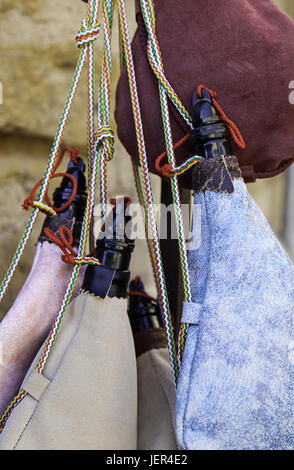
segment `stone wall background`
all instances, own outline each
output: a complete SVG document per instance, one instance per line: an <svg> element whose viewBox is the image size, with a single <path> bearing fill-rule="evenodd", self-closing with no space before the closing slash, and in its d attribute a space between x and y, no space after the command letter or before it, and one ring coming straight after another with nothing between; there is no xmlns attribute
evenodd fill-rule
<svg viewBox="0 0 294 470"><path fill-rule="evenodd" d="M26 198L35 182L42 176L45 167L69 86L78 54L74 39L86 10L85 4L78 0L0 0L0 80L3 90L3 102L0 107L0 279L4 276L18 243L28 216L21 208L22 201ZM266 181L260 181L249 188L269 220L276 233L281 233L283 229L285 182L285 175ZM109 195L128 194L136 200L129 157L117 141L116 155L114 161L109 164ZM83 78L65 136L65 145L80 146L82 155L86 155L85 143L86 139L86 86ZM44 216L41 216L6 296L0 307L0 318L7 311L29 271L34 252L34 245ZM149 289L154 293L154 289L145 242L138 242L132 266L133 274L142 275ZM113 97L119 72L119 43L117 34L114 34L113 43L115 57L114 64ZM127 0L127 6L131 34L136 29L133 0ZM294 14L293 2L289 0L281 0L276 2L283 8ZM152 177L157 200L160 192L159 178ZM101 41L97 41L97 58L101 57Z"/></svg>

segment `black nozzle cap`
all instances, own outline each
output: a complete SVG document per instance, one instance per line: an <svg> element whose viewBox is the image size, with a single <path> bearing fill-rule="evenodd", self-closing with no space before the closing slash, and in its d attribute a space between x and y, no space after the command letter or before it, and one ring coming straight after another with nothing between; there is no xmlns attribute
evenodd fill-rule
<svg viewBox="0 0 294 470"><path fill-rule="evenodd" d="M135 243L131 237L132 225L132 219L130 215L126 214L126 209L129 199L127 198L119 198L113 210L106 219L104 229L101 233L97 241L96 256L103 265L119 271L128 271L130 266L131 256L134 249Z"/></svg>
<svg viewBox="0 0 294 470"><path fill-rule="evenodd" d="M220 121L220 119L214 106L212 100L210 93L206 89L202 89L202 95L200 98L197 91L194 92L192 98L193 112L192 117L193 123L193 127L196 128L199 126L210 124Z"/></svg>
<svg viewBox="0 0 294 470"><path fill-rule="evenodd" d="M129 295L128 304L128 314L132 328L133 334L140 332L150 328L154 328L158 329L163 328L163 323L160 312L159 306L156 300L151 298L147 295L145 291L143 282L140 280L132 280L129 286L130 293L134 293L133 295Z"/></svg>
<svg viewBox="0 0 294 470"><path fill-rule="evenodd" d="M191 133L191 139L196 154L205 158L212 158L224 155L231 155L232 153L230 141L230 134L227 125L220 117L213 103L211 95L206 89L202 89L202 95L200 98L197 91L195 91L192 98L193 110L192 118L193 122L193 129Z"/></svg>
<svg viewBox="0 0 294 470"><path fill-rule="evenodd" d="M70 207L65 209L65 210L59 213L64 216L70 218L76 217L80 215L82 219L84 211L79 211L80 206L84 210L86 203L87 196L86 191L85 165L83 160L79 157L77 159L77 163L71 160L68 165L66 172L72 176L76 180L77 184L77 191ZM63 206L68 200L72 194L73 188L73 182L71 178L64 176L62 181L60 187L56 189L53 196L54 206L58 208Z"/></svg>
<svg viewBox="0 0 294 470"><path fill-rule="evenodd" d="M131 258L135 245L134 240L129 237L129 229L131 232L131 217L126 214L126 199L120 203L118 201L112 213L106 219L105 226L97 241L95 257L101 262L102 266L90 266L87 268L83 286L83 290L90 292L99 297L104 298L106 290L109 297L126 298L130 276L130 266ZM105 270L105 282L95 282L94 270L102 271L104 269L113 273L112 279ZM105 287L105 283L107 283L109 279L108 291ZM97 278L102 274L97 274Z"/></svg>
<svg viewBox="0 0 294 470"><path fill-rule="evenodd" d="M86 191L86 184L85 171L86 167L84 162L82 158L78 157L76 163L72 160L70 160L67 168L66 173L70 174L74 177L77 182L77 190L78 192L82 191ZM71 179L67 177L64 177L61 184L60 188L65 189L73 189L73 183Z"/></svg>
<svg viewBox="0 0 294 470"><path fill-rule="evenodd" d="M82 158L78 157L76 163L70 159L66 172L72 176L77 181L77 191L70 205L56 215L46 217L41 234L39 238L39 242L47 241L51 242L44 233L44 228L50 228L54 233L58 233L59 227L63 225L73 232L73 245L78 246L87 199L85 171L85 164ZM60 185L54 192L53 197L53 204L56 208L60 208L67 203L73 192L73 182L71 178L64 176Z"/></svg>
<svg viewBox="0 0 294 470"><path fill-rule="evenodd" d="M59 215L67 219L74 221L73 228L72 227L74 244L78 245L80 237L87 199L86 187L85 168L86 170L85 164L82 158L78 157L76 163L71 159L65 172L71 175L77 181L77 190L73 200L69 206L59 213ZM55 207L57 208L61 207L68 201L72 194L73 188L73 182L71 178L64 176L62 181L60 187L55 190L53 197Z"/></svg>

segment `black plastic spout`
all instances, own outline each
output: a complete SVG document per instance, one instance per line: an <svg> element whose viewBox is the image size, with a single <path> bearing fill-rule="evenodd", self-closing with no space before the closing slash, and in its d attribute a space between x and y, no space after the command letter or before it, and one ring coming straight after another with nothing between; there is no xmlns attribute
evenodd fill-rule
<svg viewBox="0 0 294 470"><path fill-rule="evenodd" d="M64 225L72 231L73 237L73 246L78 246L81 232L83 219L87 200L85 169L84 161L79 156L77 159L77 163L71 160L68 165L66 173L71 174L77 183L77 191L70 205L63 210L52 216L48 215L45 220L41 234L39 238L39 242L50 241L44 232L44 228L50 228L53 232L57 234L60 226ZM62 207L68 201L72 194L73 188L73 180L64 176L60 186L54 191L53 198L53 204L57 209Z"/></svg>
<svg viewBox="0 0 294 470"><path fill-rule="evenodd" d="M144 285L142 281L136 279L131 282L129 288L128 313L133 333L134 334L138 333L147 329L154 328L159 329L163 328L163 323L160 312L159 306L156 300L149 297L146 293L144 289Z"/></svg>
<svg viewBox="0 0 294 470"><path fill-rule="evenodd" d="M88 265L84 279L83 290L91 293L98 297L104 298L106 295L110 297L126 298L130 277L130 273L129 269L132 255L135 245L134 240L130 238L132 226L131 216L126 215L126 206L129 200L128 198L122 198L117 200L116 206L112 212L106 219L105 226L100 235L97 241L95 257L101 262L102 266Z"/></svg>
<svg viewBox="0 0 294 470"><path fill-rule="evenodd" d="M215 108L210 94L206 89L202 89L202 97L199 97L197 91L193 95L192 99L193 109L193 114L192 116L194 128L191 133L191 138L194 150L196 154L205 158L211 158L220 157L224 155L232 155L232 150L230 140L230 133L226 124L219 116Z"/></svg>
<svg viewBox="0 0 294 470"><path fill-rule="evenodd" d="M74 161L70 160L66 172L74 177L77 183L77 191L73 200L69 207L58 213L65 217L70 218L75 218L82 222L87 199L86 187L85 168L84 162L79 156L77 159L77 163L74 163ZM64 176L60 186L55 191L53 195L54 206L58 208L62 207L69 199L72 193L73 189L73 182L69 177Z"/></svg>
<svg viewBox="0 0 294 470"><path fill-rule="evenodd" d="M76 163L70 159L66 172L74 177L77 183L77 191L71 204L64 210L58 213L59 217L63 217L65 220L74 221L71 228L73 236L73 244L78 247L81 232L83 219L87 200L85 169L85 163L79 156ZM69 177L64 176L62 181L60 187L56 189L53 195L54 206L58 208L62 207L69 199L72 194L73 188L73 182Z"/></svg>

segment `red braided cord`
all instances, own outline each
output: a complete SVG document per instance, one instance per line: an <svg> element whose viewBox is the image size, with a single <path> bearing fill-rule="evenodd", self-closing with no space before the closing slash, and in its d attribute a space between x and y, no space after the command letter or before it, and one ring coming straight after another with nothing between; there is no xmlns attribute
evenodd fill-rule
<svg viewBox="0 0 294 470"><path fill-rule="evenodd" d="M217 110L222 120L227 123L233 139L238 146L243 150L247 147L246 146L245 142L242 136L240 131L234 122L230 120L216 100L217 95L216 91L210 89L204 85L200 84L197 88L197 93L200 99L202 96L202 90L205 89L210 95L212 99L213 104Z"/></svg>
<svg viewBox="0 0 294 470"><path fill-rule="evenodd" d="M54 178L61 177L67 177L71 179L73 183L73 188L72 193L70 197L67 202L58 208L54 207L49 198L48 193L48 188L46 191L44 196L48 206L52 208L58 213L63 211L70 206L76 194L77 190L77 182L75 178L71 174L62 172L58 173L55 173L62 161L65 153L67 150L70 154L70 159L77 165L77 159L79 152L78 148L73 149L70 147L65 147L61 152L58 160L52 169L52 173L50 177L50 180ZM34 205L35 194L42 183L42 179L36 183L31 192L30 196L26 199L24 201L22 205L23 209L28 210L29 206L33 207Z"/></svg>

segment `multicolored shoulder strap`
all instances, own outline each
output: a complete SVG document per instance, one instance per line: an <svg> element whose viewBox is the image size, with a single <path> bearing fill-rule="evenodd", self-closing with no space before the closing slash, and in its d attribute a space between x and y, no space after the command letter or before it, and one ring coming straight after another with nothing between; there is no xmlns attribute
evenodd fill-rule
<svg viewBox="0 0 294 470"><path fill-rule="evenodd" d="M61 144L64 131L76 93L83 67L87 58L88 70L88 163L89 170L88 194L78 253L71 278L59 312L47 340L37 367L37 372L41 374L44 369L69 303L82 265L92 262L90 258L85 257L88 236L91 229L94 203L98 176L101 165L102 146L95 146L94 107L94 41L99 37L100 26L98 22L98 15L100 0L89 0L87 17L82 22L81 28L76 37L76 43L80 53L69 93L53 145L48 164L41 186L38 198L36 202L41 204L47 189L53 171L55 167L55 161ZM1 286L0 293L2 299L25 247L35 221L40 210L38 205L36 204L27 224L25 231L13 260ZM0 430L3 428L12 410L26 395L25 391L21 390L11 403L0 420Z"/></svg>
<svg viewBox="0 0 294 470"><path fill-rule="evenodd" d="M138 95L136 87L136 81L135 72L127 30L123 0L119 1L120 32L123 51L122 56L128 72L130 90L140 158L140 170L133 164L137 190L145 215L146 233L151 235L152 244L149 242L149 250L160 298L163 315L166 321L166 328L170 350L170 355L176 384L184 349L188 324L182 324L178 342L178 350L176 360L176 344L173 333L172 319L169 310L164 277L160 275L163 271L157 234L151 207L153 203L150 182L148 178L148 167ZM178 168L176 164L168 106L168 99L170 100L187 124L192 128L192 120L175 91L166 78L160 49L156 33L156 20L153 0L140 0L141 8L148 36L147 45L147 52L150 65L158 81L160 103L168 164L168 176L170 177L178 239L181 266L184 289L184 298L186 302L192 302L191 287L186 246L178 176L201 160L200 156L191 157Z"/></svg>
<svg viewBox="0 0 294 470"><path fill-rule="evenodd" d="M93 217L94 202L98 177L100 181L100 196L102 217L105 218L107 194L107 162L112 159L114 148L114 134L110 124L110 92L112 64L111 36L113 25L114 0L89 0L87 17L82 21L81 28L75 39L80 52L70 89L61 118L45 172L36 201L15 255L0 287L0 302L5 293L27 243L38 215L44 204L43 200L55 167L56 160L62 141L64 132L77 90L82 70L87 60L88 74L88 149L89 189L79 248L71 278L59 312L47 340L37 367L38 373L42 373L44 369L69 303L80 271L81 265L92 261L85 256L88 237L92 246L94 242ZM142 123L131 44L128 30L124 0L118 0L121 53L121 63L126 66L128 77L141 167L133 166L138 195L142 205L145 217L146 234L158 295L169 347L171 363L175 384L177 383L184 345L187 325L182 326L177 354L172 317L170 311L163 267L155 212ZM159 94L168 161L171 166L170 174L179 244L180 255L184 284L185 300L191 302L191 289L187 258L178 179L178 175L197 162L200 157L191 159L177 169L176 165L168 107L168 98L191 128L191 118L165 76L161 54L156 34L156 24L153 0L141 0L141 6L148 35L148 58L153 71L158 80ZM94 42L99 36L100 26L97 18L101 1L102 7L104 38L104 50L99 85L98 108L98 127L95 132L94 93ZM2 428L12 410L26 395L22 389L9 406L0 421L0 428Z"/></svg>

